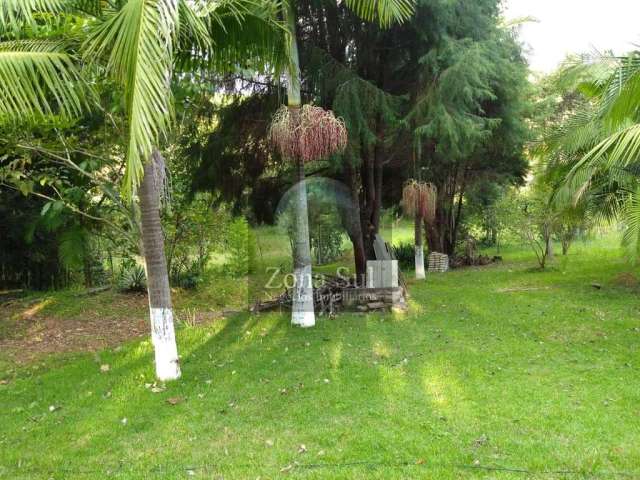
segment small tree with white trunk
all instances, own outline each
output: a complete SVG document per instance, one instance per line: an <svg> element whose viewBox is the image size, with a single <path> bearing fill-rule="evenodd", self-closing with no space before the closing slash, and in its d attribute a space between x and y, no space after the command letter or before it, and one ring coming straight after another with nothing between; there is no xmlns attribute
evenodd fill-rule
<svg viewBox="0 0 640 480"><path fill-rule="evenodd" d="M325 158L344 149L347 143L347 132L343 121L335 117L332 112L311 105L297 106L284 106L276 112L270 130L270 139L283 157L295 162L297 174L297 184L294 188L294 224L293 259L295 280L292 305L292 324L304 327L311 327L315 325L315 315L314 311L310 241L309 232L307 196L304 168L304 163Z"/></svg>
<svg viewBox="0 0 640 480"><path fill-rule="evenodd" d="M405 186L403 190L402 206L405 213L414 217L415 241L415 271L416 279L425 279L424 254L422 227L423 222L427 223L432 222L435 217L436 197L436 189L432 184L411 180Z"/></svg>
<svg viewBox="0 0 640 480"><path fill-rule="evenodd" d="M271 127L270 138L285 159L295 162L298 183L295 189L294 268L295 285L292 306L292 324L304 327L310 327L315 325L313 298L311 259L308 218L307 195L304 179L304 163L325 158L344 149L347 144L347 132L343 121L335 118L332 112L308 105L302 106L301 93L301 75L297 36L296 2L292 0L281 4L281 13L286 25L289 64L286 70L287 84L287 106L282 108L276 113ZM365 20L370 21L377 20L381 27L389 27L395 22L401 22L412 16L414 9L414 0L347 0L345 5Z"/></svg>

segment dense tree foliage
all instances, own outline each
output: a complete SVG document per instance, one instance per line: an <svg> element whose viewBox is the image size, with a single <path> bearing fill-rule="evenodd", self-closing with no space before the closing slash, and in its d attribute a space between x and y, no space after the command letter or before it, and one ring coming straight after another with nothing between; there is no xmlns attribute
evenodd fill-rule
<svg viewBox="0 0 640 480"><path fill-rule="evenodd" d="M528 113L526 67L513 32L500 26L498 2L492 0L451 2L429 0L418 2L415 16L403 24L386 28L364 23L343 6L330 2L299 2L298 7L298 36L300 40L303 78L302 87L304 97L343 116L349 132L349 146L345 153L326 162L308 166L308 174L322 173L340 180L350 189L359 221L356 228L346 228L354 247L357 271L363 272L365 261L373 256L373 239L379 230L382 207L398 204L405 179L417 177L435 184L439 191L436 220L427 227L429 248L453 254L467 201L473 198L465 195L480 183L519 183L527 169L522 147L528 136L524 116ZM278 96L277 78L260 78L260 104L252 97L224 106L219 117L221 125L199 149L208 153L202 157L201 171L214 171L220 163L246 165L246 154L258 145L243 136L256 120L269 118L268 97ZM259 168L243 179L238 178L256 198L268 190L267 205L281 192L269 173L288 170L269 153L257 156ZM221 178L209 187L228 189ZM254 115L241 115L250 104ZM261 213L256 217L268 221L268 215Z"/></svg>

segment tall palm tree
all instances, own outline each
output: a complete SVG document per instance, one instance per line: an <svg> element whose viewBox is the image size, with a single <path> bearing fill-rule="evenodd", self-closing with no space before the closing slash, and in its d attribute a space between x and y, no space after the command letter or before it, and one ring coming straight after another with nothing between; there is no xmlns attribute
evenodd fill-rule
<svg viewBox="0 0 640 480"><path fill-rule="evenodd" d="M108 57L107 68L122 85L125 91L128 125L128 150L125 180L125 195L133 195L139 185L138 199L141 213L142 239L148 283L152 336L155 352L157 377L162 380L177 379L180 373L173 322L173 315L159 209L159 196L163 185L164 161L158 149L173 120L171 85L176 60L179 56L188 68L233 69L242 61L255 60L277 66L283 60L275 38L280 33L275 18L275 8L269 1L237 0L208 1L172 0L128 0L119 10L114 12L90 35L86 45L86 56Z"/></svg>
<svg viewBox="0 0 640 480"><path fill-rule="evenodd" d="M424 263L423 236L423 224L427 225L432 223L435 217L436 197L436 188L431 184L415 180L410 180L403 188L402 206L405 213L414 216L414 235L415 257L415 271L416 279L421 280L426 278Z"/></svg>
<svg viewBox="0 0 640 480"><path fill-rule="evenodd" d="M173 312L160 215L160 197L164 182L165 167L164 160L158 149L172 122L172 109L171 84L177 41L182 26L179 21L192 21L193 30L198 31L202 17L197 14L184 15L194 4L173 0L129 0L118 9L108 12L91 32L85 44L86 58L107 59L107 70L123 87L128 128L126 169L123 193L131 199L137 191L140 210L142 247L146 270L152 339L155 355L156 376L160 381L178 379L181 374L175 336Z"/></svg>
<svg viewBox="0 0 640 480"><path fill-rule="evenodd" d="M311 254L308 219L307 195L303 160L298 155L295 159L297 184L294 191L295 225L293 253L295 283L292 302L292 324L303 327L311 327L315 325L315 317L313 297ZM282 13L288 30L289 42L289 57L290 63L286 73L287 79L287 106L293 119L298 119L302 105L300 65L297 38L297 23L294 0L287 0L282 7ZM384 28L395 22L402 22L412 15L414 7L414 0L346 0L347 6L364 19L368 21L376 21Z"/></svg>
<svg viewBox="0 0 640 480"><path fill-rule="evenodd" d="M216 2L205 0L128 0L115 3L98 0L0 0L0 31L10 26L19 33L19 26L33 21L35 11L54 13L74 10L95 15L89 23L89 33L82 46L84 58L92 62L106 61L106 70L123 88L126 108L127 136L126 170L123 191L125 197L140 202L142 249L146 267L152 336L155 353L156 376L161 380L178 379L180 372L159 207L165 165L159 148L173 121L171 83L177 58L190 57L189 68L235 68L240 60L254 60L277 66L282 58L277 39L281 37L275 18L275 9L269 1L227 0ZM79 112L81 104L74 87L80 77L71 57L57 44L13 42L0 47L0 117L8 119L59 112L70 115Z"/></svg>

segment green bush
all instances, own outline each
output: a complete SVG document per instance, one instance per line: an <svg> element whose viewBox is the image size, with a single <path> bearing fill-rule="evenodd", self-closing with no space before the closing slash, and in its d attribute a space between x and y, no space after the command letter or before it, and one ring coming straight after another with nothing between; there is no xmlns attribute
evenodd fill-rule
<svg viewBox="0 0 640 480"><path fill-rule="evenodd" d="M309 240L313 261L318 265L329 264L343 255L342 247L344 236L344 228L337 210L334 192L322 183L310 182L307 187L309 234ZM280 228L287 233L292 249L294 244L295 232L296 210L293 202L288 204L278 215L277 222Z"/></svg>
<svg viewBox="0 0 640 480"><path fill-rule="evenodd" d="M119 289L126 292L142 292L146 291L146 276L144 268L131 259L129 259L123 263L119 278L118 285Z"/></svg>
<svg viewBox="0 0 640 480"><path fill-rule="evenodd" d="M339 258L342 254L342 245L343 239L342 228L331 215L318 215L314 220L316 221L311 225L310 242L313 256L316 264L321 265L329 263Z"/></svg>
<svg viewBox="0 0 640 480"><path fill-rule="evenodd" d="M195 261L186 269L174 269L171 276L171 285L186 289L196 289L202 281L203 271L199 262Z"/></svg>
<svg viewBox="0 0 640 480"><path fill-rule="evenodd" d="M400 243L402 244L392 246L393 253L398 262L400 269L411 269L415 267L415 246L411 243Z"/></svg>

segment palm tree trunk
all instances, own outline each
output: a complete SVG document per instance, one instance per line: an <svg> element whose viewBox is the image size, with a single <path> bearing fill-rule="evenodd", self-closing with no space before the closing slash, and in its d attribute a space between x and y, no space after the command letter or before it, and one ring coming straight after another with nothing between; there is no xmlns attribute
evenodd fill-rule
<svg viewBox="0 0 640 480"><path fill-rule="evenodd" d="M298 183L294 189L295 217L295 239L293 252L295 284L292 305L292 324L304 327L311 327L315 325L315 317L313 299L312 272L309 233L307 195L304 170L302 159L295 159ZM293 115L297 115L301 107L301 92L299 59L296 32L295 12L291 1L285 8L285 16L291 37L290 48L291 67L287 73L287 88L288 106Z"/></svg>
<svg viewBox="0 0 640 480"><path fill-rule="evenodd" d="M161 186L157 180L160 176L159 165L165 164L159 151L154 151L150 160L145 163L144 174L139 190L139 200L141 216L141 229L146 271L151 323L151 333L155 354L156 375L159 380L164 381L177 379L181 376L174 329L172 303L166 260L164 250L164 240L160 218L159 203Z"/></svg>
<svg viewBox="0 0 640 480"><path fill-rule="evenodd" d="M295 282L292 309L292 324L304 327L311 327L315 325L315 319L313 295L311 255L310 249L307 196L303 162L297 161L298 183L295 188L294 194L295 208L295 226L294 261L294 272Z"/></svg>
<svg viewBox="0 0 640 480"><path fill-rule="evenodd" d="M422 235L422 220L421 216L419 212L419 205L417 205L414 221L415 243L415 273L416 279L425 279L424 254Z"/></svg>

